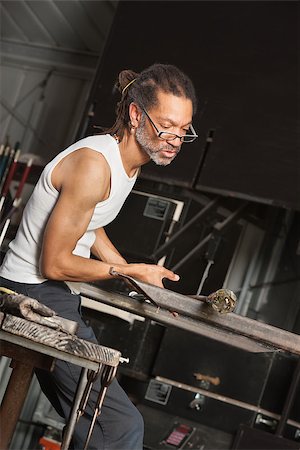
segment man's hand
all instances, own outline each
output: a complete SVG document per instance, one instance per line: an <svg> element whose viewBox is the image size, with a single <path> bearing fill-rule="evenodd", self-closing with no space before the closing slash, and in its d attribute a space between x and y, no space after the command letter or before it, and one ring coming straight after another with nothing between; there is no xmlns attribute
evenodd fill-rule
<svg viewBox="0 0 300 450"><path fill-rule="evenodd" d="M178 281L180 276L169 270L164 267L153 264L147 264L141 263L139 264L129 264L124 266L124 274L131 276L136 279L141 281L147 283L163 288L163 279L165 278L171 281ZM119 271L122 273L122 270Z"/></svg>

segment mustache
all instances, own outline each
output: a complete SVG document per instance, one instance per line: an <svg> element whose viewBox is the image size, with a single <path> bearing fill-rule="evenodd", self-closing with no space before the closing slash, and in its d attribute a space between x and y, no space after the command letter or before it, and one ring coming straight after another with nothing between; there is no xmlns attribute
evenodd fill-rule
<svg viewBox="0 0 300 450"><path fill-rule="evenodd" d="M172 146L168 145L170 146L165 146L161 147L159 151L166 150L166 151L170 151L178 153L180 150L181 146L177 147Z"/></svg>

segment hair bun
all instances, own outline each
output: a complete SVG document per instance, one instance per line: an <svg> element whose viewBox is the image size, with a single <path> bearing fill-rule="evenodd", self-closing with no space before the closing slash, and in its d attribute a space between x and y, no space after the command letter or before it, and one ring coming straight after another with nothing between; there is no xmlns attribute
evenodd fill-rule
<svg viewBox="0 0 300 450"><path fill-rule="evenodd" d="M131 82L138 77L138 73L128 69L124 70L122 70L119 74L118 79L116 85L116 87L120 93L122 93L125 87Z"/></svg>

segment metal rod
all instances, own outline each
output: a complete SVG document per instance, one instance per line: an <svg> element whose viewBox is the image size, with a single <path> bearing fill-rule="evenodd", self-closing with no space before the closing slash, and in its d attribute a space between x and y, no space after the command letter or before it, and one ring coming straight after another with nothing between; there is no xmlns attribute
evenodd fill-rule
<svg viewBox="0 0 300 450"><path fill-rule="evenodd" d="M222 315L213 313L209 314L204 303L179 293L149 285L151 292L157 303L161 308L159 314L152 304L136 300L125 295L110 292L83 282L81 285L81 295L83 298L93 299L105 304L116 307L170 326L174 326L183 329L214 339L245 350L258 352L279 349L295 354L300 355L300 335L236 314L228 314ZM180 313L177 318L172 317L166 310L171 308ZM94 308L97 309L97 303Z"/></svg>
<svg viewBox="0 0 300 450"><path fill-rule="evenodd" d="M98 401L97 403L97 407L95 408L88 432L83 450L87 450L95 425L97 419L99 414L100 414L102 405L104 400L107 389L107 387L102 387L99 393Z"/></svg>
<svg viewBox="0 0 300 450"><path fill-rule="evenodd" d="M294 402L295 398L296 390L297 390L300 378L300 358L299 358L297 363L289 389L285 402L282 412L281 417L276 430L275 435L280 436L282 436L282 433L286 424L289 414Z"/></svg>
<svg viewBox="0 0 300 450"><path fill-rule="evenodd" d="M203 208L179 230L172 236L169 239L169 240L155 251L152 256L155 258L160 257L164 255L166 250L168 250L179 238L188 229L197 221L202 217L204 216L215 207L216 207L219 201L219 198L216 198L210 202Z"/></svg>
<svg viewBox="0 0 300 450"><path fill-rule="evenodd" d="M104 366L101 376L101 387L95 406L94 412L89 429L83 450L87 450L97 418L100 415L103 403L106 393L108 387L114 379L117 369L117 367L108 366Z"/></svg>
<svg viewBox="0 0 300 450"><path fill-rule="evenodd" d="M200 240L200 242L195 248L188 253L176 264L172 267L169 269L175 272L189 260L196 254L197 254L202 247L212 238L213 234L211 231L201 242Z"/></svg>
<svg viewBox="0 0 300 450"><path fill-rule="evenodd" d="M5 149L1 159L0 166L0 180L2 180L3 175L5 171L6 166L9 158L10 148L8 145Z"/></svg>
<svg viewBox="0 0 300 450"><path fill-rule="evenodd" d="M200 387L197 387L177 382L173 380L160 376L156 376L155 380L165 383L183 390L186 390L190 392L199 393L205 396L227 404L236 406L241 408L268 416L278 420L280 419L280 415L265 409L257 405L255 405L229 397L215 393L216 392L209 391ZM296 427L300 427L300 423L296 421L292 420L288 420L288 424Z"/></svg>
<svg viewBox="0 0 300 450"><path fill-rule="evenodd" d="M3 174L1 178L0 185L0 191L1 191L7 177L10 170L10 167L14 159L15 151L14 149L11 149L9 153L9 154L6 165L4 169Z"/></svg>
<svg viewBox="0 0 300 450"><path fill-rule="evenodd" d="M175 272L196 254L197 254L202 247L214 236L215 231L210 233L195 247L183 258L175 265L169 270L175 271ZM248 202L245 202L235 211L226 218L223 222L215 224L213 228L219 232L223 232L230 226L232 222L239 218L242 212L248 204Z"/></svg>
<svg viewBox="0 0 300 450"><path fill-rule="evenodd" d="M0 249L1 249L3 242L9 226L10 224L10 218L8 218L5 223L0 236Z"/></svg>
<svg viewBox="0 0 300 450"><path fill-rule="evenodd" d="M78 420L80 415L81 416L84 414L88 401L92 387L94 382L98 376L100 371L102 368L102 364L101 364L98 371L96 372L89 370L87 376L88 380L81 400L77 414Z"/></svg>
<svg viewBox="0 0 300 450"><path fill-rule="evenodd" d="M0 249L2 245L7 231L11 221L11 218L15 212L16 212L22 201L22 198L20 197L15 199L11 208L3 219L0 224L0 231L2 227L2 229L0 237Z"/></svg>
<svg viewBox="0 0 300 450"><path fill-rule="evenodd" d="M32 166L33 161L32 157L31 159L29 159L23 172L22 177L18 186L15 196L16 199L20 197L24 187L25 183L27 179Z"/></svg>
<svg viewBox="0 0 300 450"><path fill-rule="evenodd" d="M14 159L11 165L7 176L5 180L1 194L0 205L0 214L1 212L3 207L9 190L11 182L15 173L17 167L19 155L20 155L20 150L17 150L15 154Z"/></svg>
<svg viewBox="0 0 300 450"><path fill-rule="evenodd" d="M13 160L10 166L9 171L6 178L4 183L3 186L1 194L2 196L6 197L7 194L9 189L9 186L13 178L17 165L17 164L21 151L19 148L15 153L14 156Z"/></svg>
<svg viewBox="0 0 300 450"><path fill-rule="evenodd" d="M63 437L61 446L61 450L68 450L71 442L72 437L77 420L77 414L85 388L87 381L87 374L88 368L82 368L75 395L72 406Z"/></svg>
<svg viewBox="0 0 300 450"><path fill-rule="evenodd" d="M214 261L213 260L209 260L208 262L207 260L207 264L205 269L198 287L196 295L199 296L201 293L203 286L205 282L208 277L209 273L209 271L211 267L214 263Z"/></svg>

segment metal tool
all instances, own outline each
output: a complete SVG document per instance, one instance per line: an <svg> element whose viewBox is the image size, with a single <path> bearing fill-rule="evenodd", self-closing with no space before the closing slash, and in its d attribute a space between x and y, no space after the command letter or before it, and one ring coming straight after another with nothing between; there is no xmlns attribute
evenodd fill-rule
<svg viewBox="0 0 300 450"><path fill-rule="evenodd" d="M135 297L143 300L147 300L151 303L157 308L157 312L159 311L160 307L153 299L143 288L139 282L133 278L129 276L118 272L112 267L111 267L109 272L112 276L116 276L121 277L125 279L131 283L140 293L142 297L135 296ZM169 310L170 313L175 317L177 317L178 313L174 311Z"/></svg>
<svg viewBox="0 0 300 450"><path fill-rule="evenodd" d="M79 407L77 411L77 421L84 414L87 404L88 400L93 384L99 375L100 371L101 373L102 366L101 364L98 371L95 371L89 370L87 374L87 383L85 389L83 393Z"/></svg>
<svg viewBox="0 0 300 450"><path fill-rule="evenodd" d="M195 299L205 303L212 307L213 310L221 314L228 313L232 312L236 305L237 299L235 295L232 290L226 289L220 289L213 293L208 296L199 296L201 295L189 296ZM137 290L159 310L160 306L153 298L154 297L160 299L163 291L165 296L168 291L153 285L143 283L127 275L119 273L111 266L109 273L113 276L117 276L125 279L131 283ZM173 316L177 316L177 312L169 310Z"/></svg>
<svg viewBox="0 0 300 450"><path fill-rule="evenodd" d="M118 272L112 267L110 267L109 273L110 275L123 278L130 282L145 298L146 299L150 301L153 305L159 309L159 305L149 296L141 286L139 282L133 278L129 276Z"/></svg>
<svg viewBox="0 0 300 450"><path fill-rule="evenodd" d="M59 316L52 310L35 299L15 292L6 288L0 287L0 311L22 317L32 322L65 332L69 334L75 335L78 328L78 323Z"/></svg>
<svg viewBox="0 0 300 450"><path fill-rule="evenodd" d="M117 366L110 366L102 364L97 371L82 369L71 411L67 422L68 424L65 430L61 446L61 450L66 450L69 448L74 430L76 424L84 413L90 394L93 384L101 372L101 387L94 408L94 413L92 417L90 425L84 445L83 450L87 450L94 428L97 418L100 414L107 389L114 378L117 370Z"/></svg>
<svg viewBox="0 0 300 450"><path fill-rule="evenodd" d="M108 387L114 378L116 373L117 367L108 366L104 366L101 375L101 387L95 407L94 412L87 436L84 446L83 450L87 450L89 443L97 418L101 414L101 410L106 392Z"/></svg>
<svg viewBox="0 0 300 450"><path fill-rule="evenodd" d="M89 444L96 421L101 412L102 405L104 400L107 389L114 378L117 370L117 366L110 366L101 364L97 371L82 369L69 418L67 427L66 427L61 446L61 450L67 450L70 445L74 430L76 424L85 411L93 384L101 372L101 388L99 392L97 400L94 407L94 412L87 435L83 450L87 449ZM123 362L124 358L120 358L120 362Z"/></svg>

